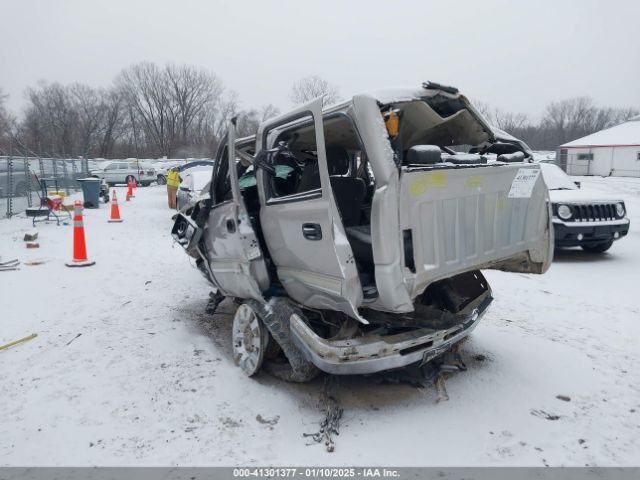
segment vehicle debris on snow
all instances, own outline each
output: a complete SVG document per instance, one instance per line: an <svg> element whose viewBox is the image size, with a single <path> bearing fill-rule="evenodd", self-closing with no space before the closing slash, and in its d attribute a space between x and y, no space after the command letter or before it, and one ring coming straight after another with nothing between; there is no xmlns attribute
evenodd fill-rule
<svg viewBox="0 0 640 480"><path fill-rule="evenodd" d="M28 341L33 339L37 337L37 333L33 333L29 335L19 339L0 346L0 350L2 350L7 349L11 347Z"/></svg>
<svg viewBox="0 0 640 480"><path fill-rule="evenodd" d="M37 240L38 236L38 232L37 230L33 230L33 231L26 232L23 239L26 242L31 242Z"/></svg>
<svg viewBox="0 0 640 480"><path fill-rule="evenodd" d="M524 273L545 273L554 252L548 190L526 144L489 125L458 89L428 82L421 88L361 94L323 111L321 98L262 124L256 136L235 140L235 122L230 123L227 141L219 148L210 185L193 206L177 214L171 235L196 261L196 265L215 288L211 311L227 296L242 304L234 317L233 340L235 362L250 376L262 369L290 381L308 381L321 370L333 374L369 374L427 362L443 355L472 332L492 301L491 289L479 269L493 269Z"/></svg>
<svg viewBox="0 0 640 480"><path fill-rule="evenodd" d="M19 270L19 266L20 262L17 258L12 260L4 261L0 261L0 271L12 271Z"/></svg>

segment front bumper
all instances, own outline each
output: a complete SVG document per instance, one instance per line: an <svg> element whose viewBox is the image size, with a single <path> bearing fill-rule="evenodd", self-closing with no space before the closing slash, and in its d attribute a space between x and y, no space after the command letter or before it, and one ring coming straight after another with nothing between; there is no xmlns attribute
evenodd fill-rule
<svg viewBox="0 0 640 480"><path fill-rule="evenodd" d="M611 221L593 222L563 222L557 219L553 220L555 239L555 245L558 247L567 247L598 244L622 238L628 233L630 222L628 219L624 219Z"/></svg>
<svg viewBox="0 0 640 480"><path fill-rule="evenodd" d="M367 374L399 368L418 362L426 363L449 350L452 346L470 334L482 317L493 298L488 290L477 303L477 307L470 307L470 313L460 323L446 330L436 330L424 328L398 334L382 336L374 335L345 340L328 340L320 337L297 315L292 315L290 327L293 341L307 359L322 371L332 374Z"/></svg>

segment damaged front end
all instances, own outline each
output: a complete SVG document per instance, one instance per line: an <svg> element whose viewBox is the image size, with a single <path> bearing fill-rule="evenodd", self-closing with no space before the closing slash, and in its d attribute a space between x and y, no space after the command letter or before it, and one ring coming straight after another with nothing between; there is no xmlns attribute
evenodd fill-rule
<svg viewBox="0 0 640 480"><path fill-rule="evenodd" d="M342 318L338 329L326 328L333 323L329 318L320 322L316 314L312 312L305 316L297 314L291 316L290 323L293 340L306 358L321 370L333 374L367 374L400 368L416 363L424 364L441 355L472 332L493 300L489 286L480 271L473 271L432 284L423 294L416 299L414 311L406 314L392 314L368 309L364 315L370 323L364 326L348 318Z"/></svg>

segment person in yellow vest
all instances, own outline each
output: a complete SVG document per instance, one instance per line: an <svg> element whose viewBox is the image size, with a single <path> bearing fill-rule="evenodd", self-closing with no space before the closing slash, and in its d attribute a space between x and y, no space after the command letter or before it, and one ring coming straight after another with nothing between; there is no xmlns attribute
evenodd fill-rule
<svg viewBox="0 0 640 480"><path fill-rule="evenodd" d="M167 177L167 188L168 202L169 208L173 209L177 209L177 192L180 182L180 178L178 170L174 167L169 170Z"/></svg>

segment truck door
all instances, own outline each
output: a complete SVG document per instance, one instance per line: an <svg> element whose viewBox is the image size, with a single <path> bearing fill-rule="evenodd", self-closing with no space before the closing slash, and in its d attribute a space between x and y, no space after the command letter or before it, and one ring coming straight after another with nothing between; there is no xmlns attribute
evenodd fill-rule
<svg viewBox="0 0 640 480"><path fill-rule="evenodd" d="M260 216L263 233L272 260L277 269L278 278L291 298L309 307L338 310L367 324L357 311L363 300L362 289L351 247L347 239L333 195L328 171L322 120L322 99L320 98L286 115L267 121L260 126L256 142L256 151L276 145L285 149L283 154L272 154L264 158L273 168L260 168L258 174L259 195L261 204Z"/></svg>
<svg viewBox="0 0 640 480"><path fill-rule="evenodd" d="M229 131L226 146L220 150L214 169L212 184L212 206L207 222L208 232L204 235L210 269L218 286L225 296L262 300L262 292L268 288L270 282L263 255L239 188L236 166L235 141L235 119L229 122Z"/></svg>

